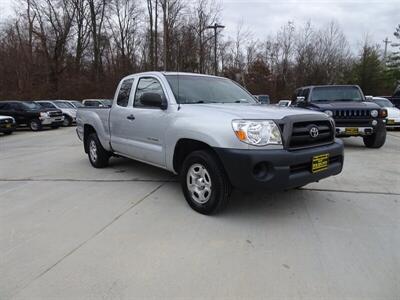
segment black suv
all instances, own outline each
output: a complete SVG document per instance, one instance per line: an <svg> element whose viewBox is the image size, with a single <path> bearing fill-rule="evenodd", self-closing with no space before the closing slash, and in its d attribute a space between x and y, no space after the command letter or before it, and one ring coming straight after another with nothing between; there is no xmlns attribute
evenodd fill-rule
<svg viewBox="0 0 400 300"><path fill-rule="evenodd" d="M292 106L314 110L323 112L334 119L336 127L336 136L340 137L361 136L366 147L373 148L379 148L384 145L386 138L385 118L387 117L387 111L374 103L367 102L363 93L359 86L355 85L323 85L319 86L309 86L298 88L295 92L293 99Z"/></svg>
<svg viewBox="0 0 400 300"><path fill-rule="evenodd" d="M53 128L59 128L63 123L64 117L61 110L55 109L50 109L44 108L38 104L34 102L30 101L0 101L0 115L12 116L20 127L22 125L27 125L32 131L36 131L41 130L43 126L49 126Z"/></svg>

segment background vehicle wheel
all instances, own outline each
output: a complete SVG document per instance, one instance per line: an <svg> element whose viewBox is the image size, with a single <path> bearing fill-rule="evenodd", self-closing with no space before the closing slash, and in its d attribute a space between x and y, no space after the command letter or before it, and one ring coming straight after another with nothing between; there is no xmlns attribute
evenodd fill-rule
<svg viewBox="0 0 400 300"><path fill-rule="evenodd" d="M72 119L68 116L64 115L64 119L63 124L64 127L68 127L71 126L72 122Z"/></svg>
<svg viewBox="0 0 400 300"><path fill-rule="evenodd" d="M201 150L199 151L195 151L188 155L184 161L180 174L181 178L181 184L185 198L192 209L202 214L208 215L216 213L221 210L227 205L231 192L231 185L219 160L216 155L208 151Z"/></svg>
<svg viewBox="0 0 400 300"><path fill-rule="evenodd" d="M52 125L51 128L54 129L58 129L59 127L59 125Z"/></svg>
<svg viewBox="0 0 400 300"><path fill-rule="evenodd" d="M96 133L91 133L88 137L86 141L87 145L89 160L93 167L98 168L103 168L107 166L109 161L110 155L110 153L103 148L98 138Z"/></svg>
<svg viewBox="0 0 400 300"><path fill-rule="evenodd" d="M29 126L32 131L39 131L43 128L42 127L40 120L36 119L34 119L29 122Z"/></svg>
<svg viewBox="0 0 400 300"><path fill-rule="evenodd" d="M375 132L371 135L363 137L363 140L366 147L371 148L378 148L382 147L385 143L386 139L386 129L385 127L381 127Z"/></svg>

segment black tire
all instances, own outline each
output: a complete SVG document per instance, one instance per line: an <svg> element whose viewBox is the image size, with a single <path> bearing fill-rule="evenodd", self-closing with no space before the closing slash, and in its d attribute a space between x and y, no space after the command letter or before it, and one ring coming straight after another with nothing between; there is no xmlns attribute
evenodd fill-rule
<svg viewBox="0 0 400 300"><path fill-rule="evenodd" d="M53 129L57 129L61 126L57 125L52 125L51 128Z"/></svg>
<svg viewBox="0 0 400 300"><path fill-rule="evenodd" d="M383 125L382 127L378 128L373 134L368 136L364 136L363 139L365 146L369 148L380 148L385 144L386 138L386 129Z"/></svg>
<svg viewBox="0 0 400 300"><path fill-rule="evenodd" d="M7 131L3 133L6 135L10 135L14 132L12 131Z"/></svg>
<svg viewBox="0 0 400 300"><path fill-rule="evenodd" d="M72 120L69 116L65 115L64 116L63 126L65 127L68 127L72 125Z"/></svg>
<svg viewBox="0 0 400 300"><path fill-rule="evenodd" d="M222 165L217 156L213 152L202 150L191 152L186 158L183 163L180 174L180 179L183 193L189 205L196 211L202 214L211 215L223 210L227 204L229 200L232 188L228 178ZM200 182L201 178L196 179L196 185L192 179L194 178L187 174L197 168L201 168L199 170L206 170L204 178L207 178ZM189 183L191 182L197 186L189 190ZM201 203L199 198L202 193L205 202ZM196 196L196 192L192 191L197 188L201 192ZM207 185L207 186L198 187L197 183Z"/></svg>
<svg viewBox="0 0 400 300"><path fill-rule="evenodd" d="M103 168L107 166L109 161L110 156L111 156L109 152L104 149L99 140L96 133L91 133L87 138L86 140L89 160L93 167L98 168Z"/></svg>
<svg viewBox="0 0 400 300"><path fill-rule="evenodd" d="M33 131L38 131L42 130L42 125L39 119L33 119L29 121L29 128Z"/></svg>

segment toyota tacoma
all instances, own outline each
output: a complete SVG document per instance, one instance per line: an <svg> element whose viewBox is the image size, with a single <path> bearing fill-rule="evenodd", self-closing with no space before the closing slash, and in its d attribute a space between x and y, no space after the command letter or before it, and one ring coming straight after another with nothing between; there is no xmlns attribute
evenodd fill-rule
<svg viewBox="0 0 400 300"><path fill-rule="evenodd" d="M293 108L261 105L249 92L234 82L225 78L198 74L161 72L147 72L128 76L122 79L117 88L111 108L79 109L77 113L77 134L82 141L90 162L96 169L107 166L110 156L115 155L141 161L165 169L179 175L184 195L189 205L198 212L205 214L211 214L221 210L228 202L232 188L250 191L259 189L282 190L299 187L340 173L343 165L343 143L335 138L335 128L333 120L324 113Z"/></svg>

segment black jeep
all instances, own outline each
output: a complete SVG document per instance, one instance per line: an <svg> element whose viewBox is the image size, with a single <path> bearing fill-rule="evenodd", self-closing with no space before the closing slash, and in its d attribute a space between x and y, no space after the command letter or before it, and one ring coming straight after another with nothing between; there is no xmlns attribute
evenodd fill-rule
<svg viewBox="0 0 400 300"><path fill-rule="evenodd" d="M336 127L336 136L341 137L359 136L363 137L365 146L371 148L380 148L385 144L386 136L385 119L387 115L387 111L374 103L367 102L363 93L359 86L355 85L322 85L320 86L309 86L298 88L295 92L293 99L292 106L294 106L323 112L334 119Z"/></svg>

